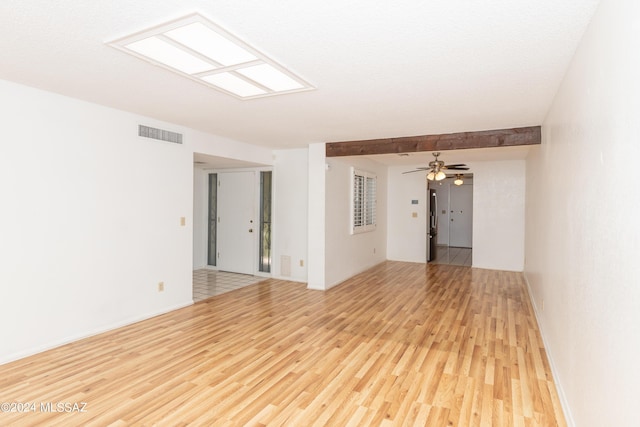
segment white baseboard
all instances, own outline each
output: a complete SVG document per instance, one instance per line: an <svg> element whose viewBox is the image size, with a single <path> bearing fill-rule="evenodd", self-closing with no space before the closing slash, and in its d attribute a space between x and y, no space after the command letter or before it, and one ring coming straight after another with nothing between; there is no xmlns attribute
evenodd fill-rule
<svg viewBox="0 0 640 427"><path fill-rule="evenodd" d="M266 278L270 278L275 280L279 280L295 282L300 283L307 283L307 279L298 278L287 276L288 277L283 276L279 276L273 275L269 277L264 277ZM261 276L257 276L255 277L259 277Z"/></svg>
<svg viewBox="0 0 640 427"><path fill-rule="evenodd" d="M527 287L530 299L543 342L553 378L565 418L568 427L575 427L575 423L563 388L556 374L556 368L553 360L553 356L550 348L541 322L538 308L533 297L533 293L528 279L527 278L526 274L523 274Z"/></svg>
<svg viewBox="0 0 640 427"><path fill-rule="evenodd" d="M308 284L307 287L307 289L312 290L324 291L327 290L323 287L311 285Z"/></svg>
<svg viewBox="0 0 640 427"><path fill-rule="evenodd" d="M345 278L338 279L338 280L328 284L322 290L328 290L343 283L348 280L373 268L390 260L388 259L384 259L373 264L363 267L349 276ZM424 262L421 263L424 264ZM312 289L314 288L309 288Z"/></svg>

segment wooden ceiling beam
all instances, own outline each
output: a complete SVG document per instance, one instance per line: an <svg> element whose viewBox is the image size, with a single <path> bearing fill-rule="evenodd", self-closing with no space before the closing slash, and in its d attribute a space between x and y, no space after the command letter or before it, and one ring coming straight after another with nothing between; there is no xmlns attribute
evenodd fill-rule
<svg viewBox="0 0 640 427"><path fill-rule="evenodd" d="M485 148L530 145L541 144L541 126L527 127L495 130L455 133L449 134L416 136L356 141L330 142L326 144L326 157L367 155L397 153L409 153L431 151L440 151L461 149Z"/></svg>

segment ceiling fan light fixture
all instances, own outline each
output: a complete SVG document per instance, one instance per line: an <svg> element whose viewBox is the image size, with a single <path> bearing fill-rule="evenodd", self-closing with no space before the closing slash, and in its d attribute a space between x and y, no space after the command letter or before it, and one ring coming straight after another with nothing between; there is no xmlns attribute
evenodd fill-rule
<svg viewBox="0 0 640 427"><path fill-rule="evenodd" d="M458 186L462 185L464 181L463 182L462 176L461 174L457 174L455 179L454 182L455 185Z"/></svg>
<svg viewBox="0 0 640 427"><path fill-rule="evenodd" d="M444 161L438 160L439 152L434 152L433 155L435 160L429 162L427 167L419 167L412 171L401 172L404 174L423 171L427 171L427 181L441 181L447 178L446 170L456 171L461 170L469 170L466 164L451 164L447 165ZM456 177L461 179L463 174L456 174Z"/></svg>

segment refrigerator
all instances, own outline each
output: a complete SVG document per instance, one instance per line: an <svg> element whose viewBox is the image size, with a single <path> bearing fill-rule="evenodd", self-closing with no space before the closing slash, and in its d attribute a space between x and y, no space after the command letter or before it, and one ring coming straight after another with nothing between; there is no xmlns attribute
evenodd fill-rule
<svg viewBox="0 0 640 427"><path fill-rule="evenodd" d="M427 262L435 261L437 254L437 239L438 217L438 212L436 190L434 189L428 188L428 202L427 245Z"/></svg>

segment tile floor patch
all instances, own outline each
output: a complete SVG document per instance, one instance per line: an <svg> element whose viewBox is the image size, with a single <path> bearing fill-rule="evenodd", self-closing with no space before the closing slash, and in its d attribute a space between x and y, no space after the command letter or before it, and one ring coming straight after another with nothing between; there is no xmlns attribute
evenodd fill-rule
<svg viewBox="0 0 640 427"><path fill-rule="evenodd" d="M257 283L267 279L263 277L233 273L207 269L199 269L193 271L193 301L197 302L227 292Z"/></svg>

